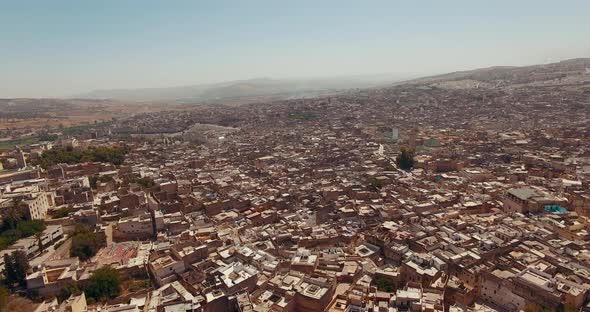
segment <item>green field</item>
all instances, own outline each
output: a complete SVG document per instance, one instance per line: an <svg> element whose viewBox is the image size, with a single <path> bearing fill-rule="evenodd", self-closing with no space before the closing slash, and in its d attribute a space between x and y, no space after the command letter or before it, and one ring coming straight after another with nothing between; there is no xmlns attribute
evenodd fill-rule
<svg viewBox="0 0 590 312"><path fill-rule="evenodd" d="M14 149L15 145L23 146L33 144L40 142L40 140L38 136L34 136L32 137L22 138L14 140L0 142L0 150L9 150Z"/></svg>
<svg viewBox="0 0 590 312"><path fill-rule="evenodd" d="M45 140L52 141L56 139L56 137L52 137L47 135L40 135L22 138L17 139L13 140L5 141L0 142L0 150L9 150L14 149L15 145L24 146L37 143ZM91 129L96 129L106 127L112 124L112 122L99 122L101 123L87 124L64 128L61 131L63 135L78 135L83 133Z"/></svg>

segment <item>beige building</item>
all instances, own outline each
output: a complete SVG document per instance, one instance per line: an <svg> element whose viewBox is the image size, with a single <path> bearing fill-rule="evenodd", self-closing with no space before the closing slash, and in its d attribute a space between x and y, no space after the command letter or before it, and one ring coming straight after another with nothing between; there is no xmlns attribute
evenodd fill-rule
<svg viewBox="0 0 590 312"><path fill-rule="evenodd" d="M567 201L545 193L539 190L527 187L515 188L508 190L502 200L503 204L503 209L508 213L515 213L542 212L546 205L563 205L567 203Z"/></svg>
<svg viewBox="0 0 590 312"><path fill-rule="evenodd" d="M79 258L70 258L66 259L48 261L43 264L40 270L27 275L26 280L28 290L35 290L42 296L53 296L58 294L62 287L73 283L78 280L78 276L77 271L79 267Z"/></svg>
<svg viewBox="0 0 590 312"><path fill-rule="evenodd" d="M59 312L83 312L87 311L87 304L84 292L77 296L73 295L72 295L66 300L62 302L59 308Z"/></svg>
<svg viewBox="0 0 590 312"><path fill-rule="evenodd" d="M19 205L20 208L24 210L28 219L33 220L44 220L50 207L50 202L47 193L43 192L39 192L30 195L28 199L24 199Z"/></svg>
<svg viewBox="0 0 590 312"><path fill-rule="evenodd" d="M154 228L151 217L149 213L144 214L140 215L121 219L116 225L113 231L113 239L117 241L122 240L120 241L135 239L146 239L152 237L154 234Z"/></svg>
<svg viewBox="0 0 590 312"><path fill-rule="evenodd" d="M230 295L235 294L241 291L246 291L251 292L255 290L258 277L258 270L252 266L239 262L235 262L218 269L219 276L218 277L222 283L222 287L225 293Z"/></svg>
<svg viewBox="0 0 590 312"><path fill-rule="evenodd" d="M509 271L496 270L490 273L486 272L481 275L482 281L480 287L480 295L483 300L496 305L507 311L520 311L525 308L526 300L513 292L513 285L510 279L516 275Z"/></svg>
<svg viewBox="0 0 590 312"><path fill-rule="evenodd" d="M153 255L149 262L149 268L155 278L158 285L164 285L167 283L173 282L177 279L177 275L185 272L186 268L185 264L183 260L176 257L175 253L167 252L169 253L157 254Z"/></svg>

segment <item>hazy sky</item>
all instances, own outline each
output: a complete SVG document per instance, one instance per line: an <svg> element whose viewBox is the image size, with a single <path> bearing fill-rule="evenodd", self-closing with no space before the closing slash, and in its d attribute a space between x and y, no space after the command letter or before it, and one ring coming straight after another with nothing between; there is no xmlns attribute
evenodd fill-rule
<svg viewBox="0 0 590 312"><path fill-rule="evenodd" d="M95 89L175 86L260 77L276 78L338 76L383 73L407 75L428 74L496 65L522 65L590 56L590 0L493 0L433 0L429 1L313 0L170 1L82 0L0 0L0 97L33 97L70 95Z"/></svg>

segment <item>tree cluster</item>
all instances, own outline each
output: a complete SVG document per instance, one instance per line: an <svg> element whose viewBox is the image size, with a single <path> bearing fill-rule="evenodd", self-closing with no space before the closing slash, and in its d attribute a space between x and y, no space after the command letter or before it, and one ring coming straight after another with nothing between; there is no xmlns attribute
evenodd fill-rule
<svg viewBox="0 0 590 312"><path fill-rule="evenodd" d="M47 132L42 132L38 137L40 141L55 141L58 137L58 136L54 134L50 134Z"/></svg>
<svg viewBox="0 0 590 312"><path fill-rule="evenodd" d="M54 212L53 215L54 218L64 218L70 216L68 215L74 211L75 210L71 207L62 207Z"/></svg>
<svg viewBox="0 0 590 312"><path fill-rule="evenodd" d="M90 278L84 289L85 294L87 298L91 298L96 301L100 301L114 298L118 296L121 290L120 283L121 285L121 279L118 272L114 269L110 267L102 267L94 272Z"/></svg>
<svg viewBox="0 0 590 312"><path fill-rule="evenodd" d="M100 146L96 147L91 147L86 149L72 148L71 147L65 148L56 148L44 152L41 158L41 167L46 168L61 163L72 164L86 162L101 162L110 163L116 165L121 165L123 162L128 151L127 147L119 147Z"/></svg>
<svg viewBox="0 0 590 312"><path fill-rule="evenodd" d="M26 220L22 211L17 207L6 208L3 214L3 220L2 225L0 228L0 250L2 250L14 243L19 239L29 237L42 232L45 228L45 223L41 220ZM16 206L18 206L17 202Z"/></svg>
<svg viewBox="0 0 590 312"><path fill-rule="evenodd" d="M29 265L27 257L25 252L21 250L17 250L11 254L7 254L4 256L5 270L5 283L9 286L13 286L15 283L22 287L26 287L26 274L29 269Z"/></svg>
<svg viewBox="0 0 590 312"><path fill-rule="evenodd" d="M396 161L398 166L402 169L408 171L412 170L414 166L414 152L413 150L408 148L402 147L401 149L401 153L397 156Z"/></svg>
<svg viewBox="0 0 590 312"><path fill-rule="evenodd" d="M60 302L68 299L71 295L75 295L76 296L82 293L82 289L81 291L76 284L68 284L62 287L57 295L57 297Z"/></svg>
<svg viewBox="0 0 590 312"><path fill-rule="evenodd" d="M83 261L87 260L93 257L103 245L102 239L95 233L83 226L77 226L73 234L72 239L72 243L70 251L70 255L73 257L79 257Z"/></svg>
<svg viewBox="0 0 590 312"><path fill-rule="evenodd" d="M92 302L102 301L115 298L121 293L121 278L117 270L107 266L94 271L88 282L82 285L82 289L80 289L78 285L72 284L66 285L62 288L57 296L60 301L66 300L72 295L78 295L84 292L89 303Z"/></svg>
<svg viewBox="0 0 590 312"><path fill-rule="evenodd" d="M155 184L155 183L152 178L147 177L143 177L136 180L135 179L135 183L139 184L141 186L146 189L152 188Z"/></svg>
<svg viewBox="0 0 590 312"><path fill-rule="evenodd" d="M374 282L377 287L378 291L393 292L395 289L395 285L389 279L382 277L377 277Z"/></svg>

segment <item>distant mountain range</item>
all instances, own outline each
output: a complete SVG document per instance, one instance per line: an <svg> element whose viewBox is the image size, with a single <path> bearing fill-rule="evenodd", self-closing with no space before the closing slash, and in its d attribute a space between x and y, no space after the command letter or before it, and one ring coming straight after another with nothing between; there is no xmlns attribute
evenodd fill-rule
<svg viewBox="0 0 590 312"><path fill-rule="evenodd" d="M520 67L510 66L501 66L456 72L410 80L406 77L387 75L360 76L343 78L295 79L276 79L264 78L185 86L156 88L124 89L98 90L73 96L82 99L106 99L124 101L147 102L172 101L178 103L227 103L254 102L272 99L287 99L320 96L348 89L381 87L381 86L405 84L426 84L439 87L460 89L469 88L486 88L561 85L588 81L590 74L590 58L578 58L555 63Z"/></svg>
<svg viewBox="0 0 590 312"><path fill-rule="evenodd" d="M126 101L165 101L194 102L220 102L242 98L271 97L283 99L315 96L322 93L354 88L368 88L403 80L403 78L390 75L373 75L371 76L361 76L346 78L291 79L276 79L264 78L187 86L156 88L126 89L98 90L83 94L76 95L75 98L94 99L110 99Z"/></svg>
<svg viewBox="0 0 590 312"><path fill-rule="evenodd" d="M541 86L586 84L590 82L590 58L577 58L554 63L519 67L511 66L498 66L473 70L456 72L440 75L420 78L402 82L396 84L425 84L438 87L459 89L468 88L509 88Z"/></svg>

